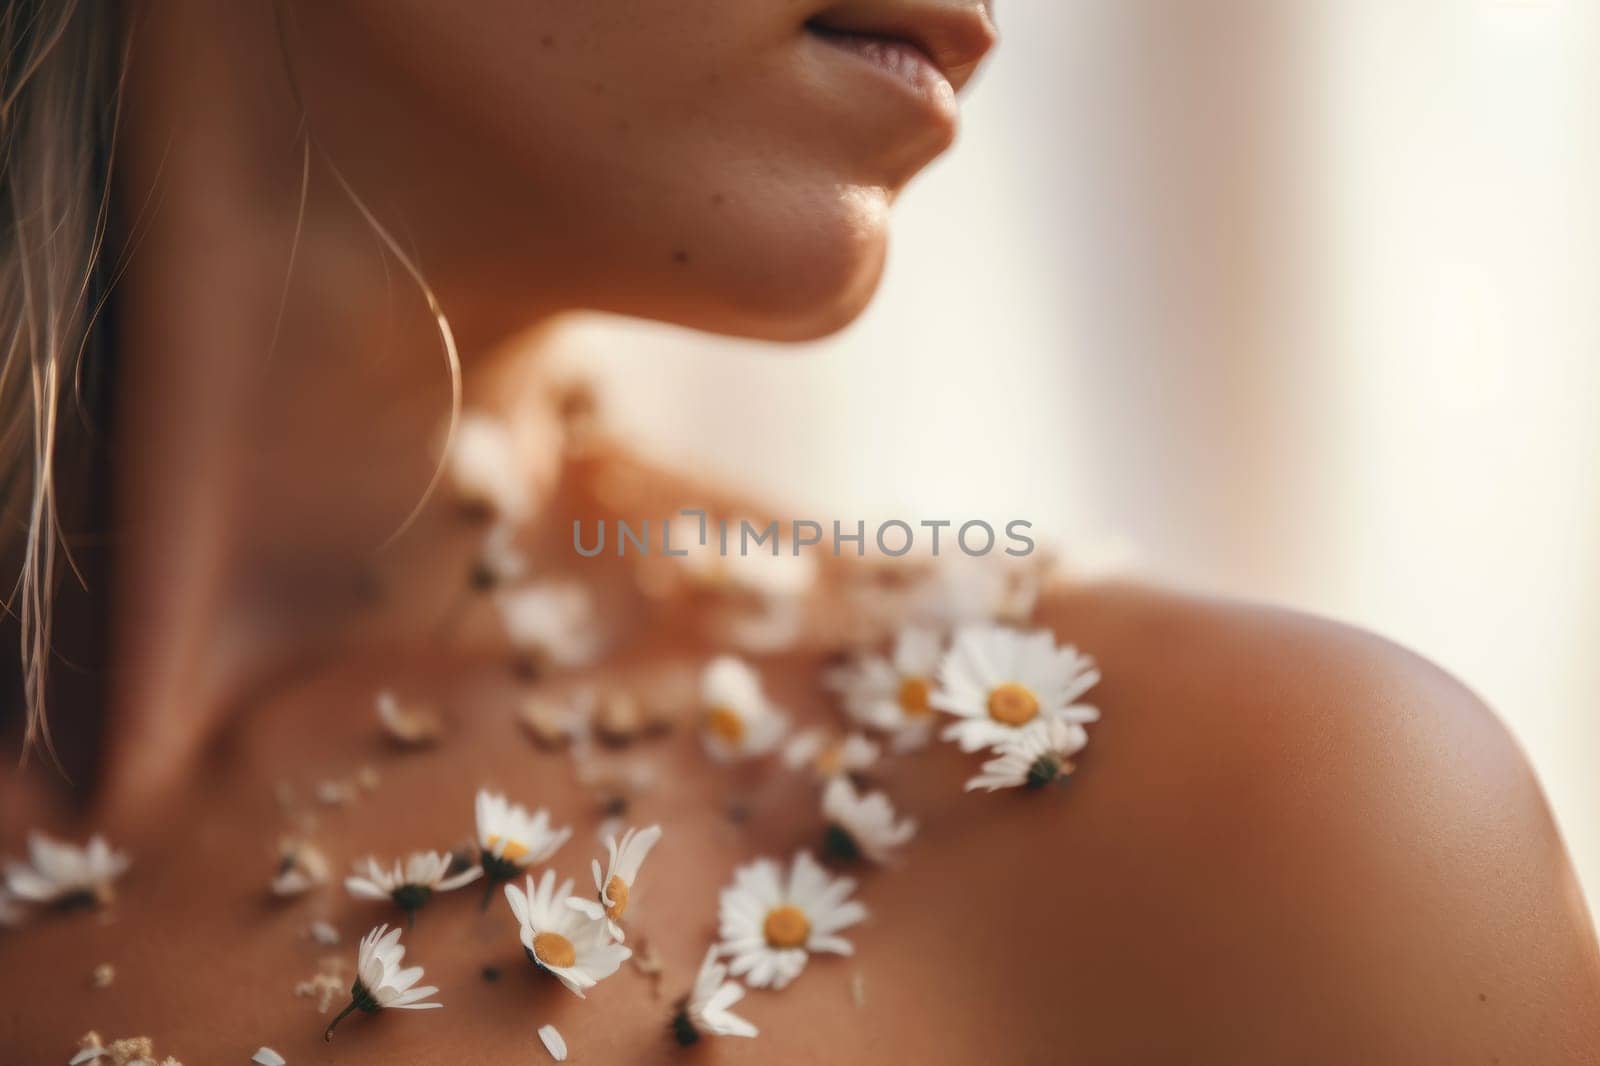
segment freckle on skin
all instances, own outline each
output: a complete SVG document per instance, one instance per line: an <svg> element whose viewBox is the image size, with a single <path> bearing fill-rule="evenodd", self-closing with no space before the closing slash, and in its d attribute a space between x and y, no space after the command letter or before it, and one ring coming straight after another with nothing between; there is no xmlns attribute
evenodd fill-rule
<svg viewBox="0 0 1600 1066"><path fill-rule="evenodd" d="M546 48L550 48L554 46L556 41L555 36L548 34L541 36L540 42L542 47Z"/></svg>
<svg viewBox="0 0 1600 1066"><path fill-rule="evenodd" d="M685 264L689 261L689 256L688 252L682 249L676 249L672 254L672 258L673 262L680 265Z"/></svg>
<svg viewBox="0 0 1600 1066"><path fill-rule="evenodd" d="M712 206L722 207L726 201L725 195L719 192L712 195L711 200Z"/></svg>

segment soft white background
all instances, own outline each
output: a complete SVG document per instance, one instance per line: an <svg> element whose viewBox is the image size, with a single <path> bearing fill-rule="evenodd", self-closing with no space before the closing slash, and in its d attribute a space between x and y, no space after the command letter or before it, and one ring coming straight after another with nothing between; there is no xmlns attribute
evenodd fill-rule
<svg viewBox="0 0 1600 1066"><path fill-rule="evenodd" d="M1600 900L1600 717L1600 419L1600 3L1571 0L1001 0L1004 47L969 99L963 142L904 197L884 290L867 316L845 334L797 352L612 321L586 326L574 347L610 384L610 410L645 446L819 518L1024 517L1099 558L1118 545L1143 572L1208 590L1281 601L1363 624L1425 652L1471 684L1504 714L1541 773L1594 904Z"/></svg>

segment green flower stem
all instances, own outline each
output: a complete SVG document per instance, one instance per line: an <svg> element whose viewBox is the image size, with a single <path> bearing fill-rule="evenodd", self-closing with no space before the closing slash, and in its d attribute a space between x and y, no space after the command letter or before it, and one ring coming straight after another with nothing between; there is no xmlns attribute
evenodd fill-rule
<svg viewBox="0 0 1600 1066"><path fill-rule="evenodd" d="M342 1020L357 1009L358 1005L355 999L352 1000L332 1021L325 1030L324 1037L325 1042L330 1042L333 1038L335 1029Z"/></svg>

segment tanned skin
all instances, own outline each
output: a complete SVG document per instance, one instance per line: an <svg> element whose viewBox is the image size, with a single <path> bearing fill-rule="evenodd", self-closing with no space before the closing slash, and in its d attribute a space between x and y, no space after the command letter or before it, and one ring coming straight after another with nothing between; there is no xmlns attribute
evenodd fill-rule
<svg viewBox="0 0 1600 1066"><path fill-rule="evenodd" d="M411 253L455 330L468 404L513 418L529 400L527 338L565 310L597 308L772 339L818 336L847 322L871 296L894 195L954 137L953 112L930 110L816 40L808 23L859 27L954 17L942 49L953 85L965 83L994 34L977 0L739 0L228 5L177 0L125 6L135 42L114 193L140 240L117 294L110 584L94 592L107 630L103 705L53 709L64 746L92 737L97 755L69 789L40 762L0 774L0 847L15 855L34 826L74 839L102 830L135 859L107 911L45 914L0 936L0 1060L65 1062L83 1032L148 1037L185 1063L243 1062L264 1043L297 1064L537 1062L536 1029L555 1023L582 1062L682 1062L666 1024L715 931L717 893L740 862L817 843L816 786L800 774L710 770L689 722L628 750L658 772L627 818L667 829L634 894L629 939L662 960L660 982L629 965L581 1002L527 964L503 900L480 912L474 888L432 901L404 940L445 1009L349 1018L329 1045L314 1002L293 994L330 953L352 963L360 934L401 915L328 887L293 902L269 896L279 835L306 827L341 876L353 858L453 846L470 835L473 792L493 786L575 828L556 865L583 885L603 812L564 754L535 749L513 718L531 683L514 669L482 603L457 611L481 532L437 492L414 524L404 524L434 471L452 396L436 321L379 230ZM976 761L945 746L889 764L876 779L923 828L895 869L861 874L871 921L852 931L854 958L815 958L791 988L740 1004L762 1037L701 1043L689 1055L725 1063L1583 1064L1600 1061L1600 953L1565 851L1528 764L1488 709L1434 667L1376 638L1299 615L1130 587L1084 587L1050 593L1035 620L1098 659L1102 720L1068 785L1042 794L965 795ZM591 581L621 634L603 676L712 652L683 601L645 603L615 561L586 568L563 541L572 516L653 515L712 495L695 481L643 470L626 505L581 461L528 539L536 569ZM447 735L423 754L386 746L370 709L383 686L442 706ZM760 663L774 694L804 722L835 720L817 680L829 648L807 647ZM306 798L368 766L377 788L333 809ZM306 937L314 918L332 922L343 942L326 950ZM111 988L90 987L99 963L116 967Z"/></svg>

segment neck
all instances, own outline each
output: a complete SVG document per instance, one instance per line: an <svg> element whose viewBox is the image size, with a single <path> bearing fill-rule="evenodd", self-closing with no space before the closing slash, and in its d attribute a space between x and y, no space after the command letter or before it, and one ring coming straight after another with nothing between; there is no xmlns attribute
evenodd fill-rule
<svg viewBox="0 0 1600 1066"><path fill-rule="evenodd" d="M114 516L104 802L156 796L182 773L229 705L307 657L357 633L364 577L379 560L401 567L441 525L436 507L410 522L435 477L453 405L453 375L444 338L422 289L385 243L385 232L303 138L293 94L212 67L240 62L239 42L201 49L178 33L172 49L148 37L132 78L118 190L134 253L118 292L112 500ZM508 355L508 324L480 316L468 318L460 342L467 403L489 407L489 397L530 394L503 384L529 371L524 358ZM212 25L207 32L224 36L249 28ZM440 302L449 313L448 279L442 280Z"/></svg>

